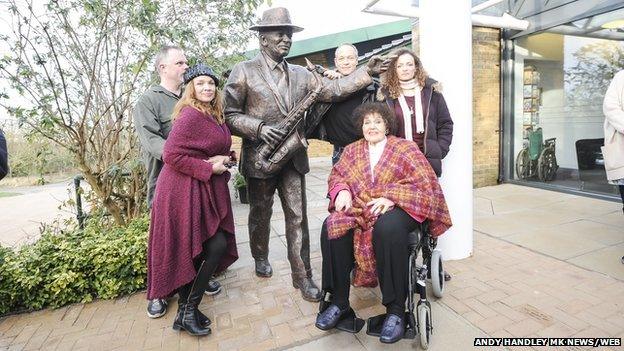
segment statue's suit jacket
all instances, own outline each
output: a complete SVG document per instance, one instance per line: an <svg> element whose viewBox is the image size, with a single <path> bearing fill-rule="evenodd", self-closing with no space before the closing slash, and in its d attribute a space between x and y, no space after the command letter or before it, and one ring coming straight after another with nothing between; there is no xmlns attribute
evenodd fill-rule
<svg viewBox="0 0 624 351"><path fill-rule="evenodd" d="M244 176L264 179L272 177L254 168L254 164L259 158L256 148L261 142L259 134L262 125L276 126L298 102L304 99L305 95L315 87L315 80L312 73L302 66L286 63L289 80L289 97L290 105L287 106L282 95L272 77L267 62L261 52L255 58L239 63L234 66L224 89L225 109L225 117L228 125L233 134L243 138L239 170ZM365 66L348 76L337 80L322 79L322 89L317 100L326 102L339 101L371 83L372 80L366 70ZM298 173L305 174L309 172L307 150L303 149L292 157L293 164ZM304 123L300 123L299 128L300 135L304 135Z"/></svg>

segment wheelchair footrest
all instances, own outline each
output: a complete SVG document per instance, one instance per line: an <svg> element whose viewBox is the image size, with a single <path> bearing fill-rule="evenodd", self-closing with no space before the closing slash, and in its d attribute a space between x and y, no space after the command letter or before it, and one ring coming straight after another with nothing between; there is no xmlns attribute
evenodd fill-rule
<svg viewBox="0 0 624 351"><path fill-rule="evenodd" d="M351 333L358 333L363 327L366 322L362 319L357 317L353 309L351 307L348 312L344 315L343 315L334 328L343 331ZM317 315L317 317L327 308L329 304L327 303L321 307L321 311Z"/></svg>
<svg viewBox="0 0 624 351"><path fill-rule="evenodd" d="M386 313L372 317L368 318L367 323L367 327L366 334L377 337L379 338L383 324L386 318ZM406 311L404 317L405 327L405 331L403 339L414 339L416 335L415 326L411 326L409 322L410 312Z"/></svg>
<svg viewBox="0 0 624 351"><path fill-rule="evenodd" d="M362 319L357 317L351 308L342 318L338 323L335 328L339 330L351 333L358 333L363 327L366 322Z"/></svg>

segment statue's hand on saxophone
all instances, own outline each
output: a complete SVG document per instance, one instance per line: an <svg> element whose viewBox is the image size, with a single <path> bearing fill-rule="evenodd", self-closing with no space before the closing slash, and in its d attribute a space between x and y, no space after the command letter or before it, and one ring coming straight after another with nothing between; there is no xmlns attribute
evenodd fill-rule
<svg viewBox="0 0 624 351"><path fill-rule="evenodd" d="M280 129L269 126L264 123L260 129L259 138L265 143L272 146L276 146L286 136L286 132Z"/></svg>

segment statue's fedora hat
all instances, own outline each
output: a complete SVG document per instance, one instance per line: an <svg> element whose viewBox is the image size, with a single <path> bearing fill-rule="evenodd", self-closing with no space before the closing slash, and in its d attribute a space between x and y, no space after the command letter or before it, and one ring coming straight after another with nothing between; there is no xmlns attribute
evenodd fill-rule
<svg viewBox="0 0 624 351"><path fill-rule="evenodd" d="M271 8L263 12L262 17L256 25L250 27L249 29L257 31L265 31L274 29L280 27L286 27L291 28L293 32L299 32L303 30L303 28L292 24L289 13L287 9L283 7L277 7L275 8Z"/></svg>

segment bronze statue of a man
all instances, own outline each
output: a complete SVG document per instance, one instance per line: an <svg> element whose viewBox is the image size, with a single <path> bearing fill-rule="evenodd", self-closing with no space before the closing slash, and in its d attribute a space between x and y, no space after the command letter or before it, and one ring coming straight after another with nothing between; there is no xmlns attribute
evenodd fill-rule
<svg viewBox="0 0 624 351"><path fill-rule="evenodd" d="M256 275L269 278L273 272L268 260L270 227L274 193L278 191L285 217L288 257L291 267L293 286L301 290L303 298L309 301L319 301L322 293L312 279L305 191L305 174L310 171L305 147L292 155L289 161L275 173L268 174L256 166L261 157L256 149L263 143L277 145L290 131L281 130L278 125L317 84L313 74L301 66L289 64L283 59L288 55L292 42L292 33L304 30L292 24L287 8L273 8L265 11L259 23L249 29L259 32L260 53L253 59L239 63L233 67L224 90L226 121L233 134L243 137L240 165L240 171L247 179L249 195L250 209L248 222L251 252L254 259ZM328 102L344 97L369 85L372 81L371 74L379 72L384 64L379 58L369 61L369 66L363 67L347 77L335 80L323 79L318 100ZM296 132L303 136L303 123L298 123Z"/></svg>

